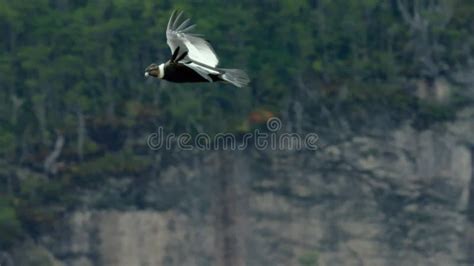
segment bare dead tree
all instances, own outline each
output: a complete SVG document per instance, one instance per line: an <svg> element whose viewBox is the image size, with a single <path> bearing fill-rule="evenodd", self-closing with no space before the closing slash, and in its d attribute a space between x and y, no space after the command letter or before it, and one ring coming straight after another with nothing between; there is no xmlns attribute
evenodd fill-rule
<svg viewBox="0 0 474 266"><path fill-rule="evenodd" d="M59 132L55 144L53 151L49 154L44 163L44 170L48 173L53 174L53 175L57 173L57 160L59 157L62 151L64 145L65 139L63 134Z"/></svg>
<svg viewBox="0 0 474 266"><path fill-rule="evenodd" d="M84 142L85 142L86 129L85 118L83 112L79 109L77 112L78 127L77 128L77 153L80 161L81 160L83 159Z"/></svg>
<svg viewBox="0 0 474 266"><path fill-rule="evenodd" d="M444 29L451 19L453 14L452 1L444 0L397 0L397 5L404 22L410 27L412 39L409 45L413 52L416 60L423 68L421 73L427 77L433 78L448 67L437 60L437 55L442 48L434 29Z"/></svg>

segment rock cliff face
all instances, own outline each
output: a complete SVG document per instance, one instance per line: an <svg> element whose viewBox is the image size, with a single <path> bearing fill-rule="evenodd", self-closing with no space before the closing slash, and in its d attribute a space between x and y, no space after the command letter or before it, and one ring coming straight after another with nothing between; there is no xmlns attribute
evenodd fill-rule
<svg viewBox="0 0 474 266"><path fill-rule="evenodd" d="M456 120L434 125L424 131L417 131L407 124L391 130L376 129L334 141L326 141L330 137L320 133L320 149L313 152L281 151L207 152L194 155L183 162L171 165L158 171L155 179L146 182L142 206L120 210L104 209L76 211L65 217L64 225L41 241L64 265L112 265L116 266L189 265L409 265L455 265L468 262L469 249L474 246L472 223L474 219L468 215L474 213L473 186L474 108L468 108L458 113Z"/></svg>

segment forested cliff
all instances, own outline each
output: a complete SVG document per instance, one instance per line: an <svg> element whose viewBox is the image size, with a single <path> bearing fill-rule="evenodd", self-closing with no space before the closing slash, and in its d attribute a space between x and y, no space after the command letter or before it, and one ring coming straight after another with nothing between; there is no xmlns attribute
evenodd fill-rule
<svg viewBox="0 0 474 266"><path fill-rule="evenodd" d="M260 1L105 1L63 0L16 1L0 0L0 265L400 265L450 265L474 261L469 252L474 248L474 185L473 178L474 152L474 3L468 0ZM214 46L223 68L245 68L252 80L250 87L238 88L223 84L174 84L142 77L146 65L167 61L171 54L165 39L166 24L173 9L182 9L197 25L196 32L203 34ZM214 150L210 151L154 150L147 145L147 138L161 126L168 133L210 134L226 132L239 136L265 126L267 118L280 117L284 131L300 134L318 133L318 150L261 150L251 147L242 151Z"/></svg>

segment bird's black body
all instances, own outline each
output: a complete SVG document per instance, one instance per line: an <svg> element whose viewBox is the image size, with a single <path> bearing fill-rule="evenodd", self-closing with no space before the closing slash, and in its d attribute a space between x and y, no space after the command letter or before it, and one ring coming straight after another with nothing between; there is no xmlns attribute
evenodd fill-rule
<svg viewBox="0 0 474 266"><path fill-rule="evenodd" d="M171 62L166 64L164 68L164 74L163 79L169 81L178 83L195 82L209 82L209 81L190 68L185 65L187 64L181 63ZM222 79L217 75L210 74L209 77L212 78L212 81L221 81Z"/></svg>

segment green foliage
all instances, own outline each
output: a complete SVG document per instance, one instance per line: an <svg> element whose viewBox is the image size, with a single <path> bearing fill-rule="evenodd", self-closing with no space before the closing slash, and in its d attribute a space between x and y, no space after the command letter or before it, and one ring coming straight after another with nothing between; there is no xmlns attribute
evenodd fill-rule
<svg viewBox="0 0 474 266"><path fill-rule="evenodd" d="M96 186L103 183L108 177L133 176L138 175L147 170L151 163L150 158L145 156L140 156L127 152L123 152L119 153L108 153L101 157L94 159L96 160L85 162L71 168L69 174L73 175L75 179L74 181L80 184L90 186Z"/></svg>
<svg viewBox="0 0 474 266"><path fill-rule="evenodd" d="M319 260L319 256L318 252L314 251L315 252L309 252L305 254L298 259L300 266L317 266L319 265L318 260Z"/></svg>
<svg viewBox="0 0 474 266"><path fill-rule="evenodd" d="M303 84L309 92L301 95L318 94L318 101L305 106L305 112L317 113L322 103L326 108L342 110L352 119L365 119L375 110L413 119L416 126L422 128L440 120L452 118L456 109L451 106L425 102L416 98L407 84L414 80L450 75L468 66L474 52L473 2L469 0L432 1L438 3L451 3L452 16L444 9L420 13L429 23L425 43L402 15L396 1L377 0L261 1L173 1L139 0L89 1L20 1L0 0L0 128L0 164L27 167L41 173L45 158L52 151L57 134L64 134L66 142L60 158L62 167L54 177L49 178L28 175L24 177L9 175L15 171L1 171L0 178L13 178L7 200L0 202L0 245L6 245L21 235L22 229L30 233L40 230L76 201L78 191L104 184L106 179L127 176L144 176L155 167L144 141L136 148L132 142L144 137L158 126L164 126L167 132L211 133L247 130L244 122L252 111L263 109L278 113L295 97L305 98L297 93ZM173 84L162 81L143 79L143 70L148 64L165 62L170 55L165 36L166 24L172 9L183 9L197 25L196 31L205 35L214 45L222 67L246 69L252 78L251 87L239 89L220 84ZM301 265L312 265L318 261L312 254L302 258ZM422 59L428 55L432 60L434 70L430 70Z"/></svg>
<svg viewBox="0 0 474 266"><path fill-rule="evenodd" d="M16 115L30 121L3 134L23 135L33 142L51 141L55 129L74 128L75 114L79 110L90 116L112 115L126 120L125 104L129 101L147 104L160 111L160 116L155 119L172 130L192 130L199 127L207 131L218 131L224 128L233 128L255 107L266 105L278 110L296 85L296 79L301 78L315 84L352 84L357 81L368 87L374 87L374 83L391 83L404 76L422 77L424 72L417 65L410 26L403 18L395 1L368 0L362 1L279 1L256 3L250 1L217 3L212 1L196 5L188 1L167 2L145 1L56 1L14 2L2 0L0 21L3 36L0 47L5 53L0 56L2 98L6 99L2 107L6 111L0 113L0 121L11 119L12 102L8 100L14 95L26 101ZM227 86L202 84L186 85L168 84L161 89L158 81L143 82L142 70L148 63L166 61L170 52L166 44L164 31L171 9L183 8L198 25L198 30L214 43L223 66L246 68L253 79L252 88L236 90ZM438 66L447 65L457 68L462 67L474 45L469 21L474 12L470 1L456 1L452 4L453 18L445 25L438 21L445 17L443 13L421 13L434 25L429 34L438 47L425 47L435 53ZM127 122L131 127L138 124Z"/></svg>
<svg viewBox="0 0 474 266"><path fill-rule="evenodd" d="M5 128L0 125L0 156L2 157L7 156L12 153L15 146L14 147L15 138L12 131Z"/></svg>
<svg viewBox="0 0 474 266"><path fill-rule="evenodd" d="M455 118L455 109L451 106L446 106L430 103L420 103L418 111L419 115L415 117L414 126L419 129L424 129L428 127L432 122L443 120L447 120Z"/></svg>
<svg viewBox="0 0 474 266"><path fill-rule="evenodd" d="M22 232L27 233L29 237L35 237L41 232L45 230L50 230L59 219L65 210L75 203L74 195L71 194L70 180L66 178L59 178L53 182L40 175L36 175L30 173L23 176L20 180L15 192L10 196L11 200L10 208L14 211L16 217L10 217L10 221L14 223L17 227L22 229L13 230L12 232ZM16 233L17 237L21 236Z"/></svg>
<svg viewBox="0 0 474 266"><path fill-rule="evenodd" d="M22 233L21 225L15 209L11 201L7 198L5 198L0 195L0 248L7 248L17 240L21 237Z"/></svg>

